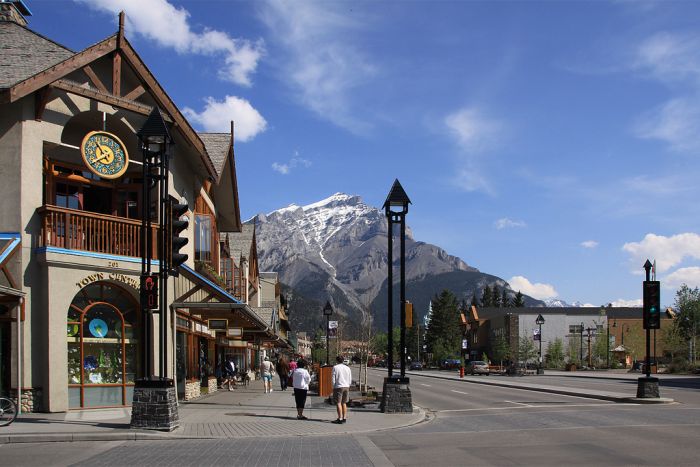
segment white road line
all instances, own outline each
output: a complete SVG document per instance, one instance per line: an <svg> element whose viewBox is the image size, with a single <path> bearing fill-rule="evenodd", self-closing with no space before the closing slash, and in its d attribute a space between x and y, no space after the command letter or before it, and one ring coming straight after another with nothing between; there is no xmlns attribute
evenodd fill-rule
<svg viewBox="0 0 700 467"><path fill-rule="evenodd" d="M587 407L607 406L613 404L609 403L602 403L600 404L570 404L534 406L506 407L487 407L481 408L459 409L453 409L437 410L436 412L442 413L457 412L487 411L511 410L531 408L545 409L558 408ZM623 406L634 406L639 407L639 404L625 403L614 404L616 407Z"/></svg>
<svg viewBox="0 0 700 467"><path fill-rule="evenodd" d="M466 392L459 391L455 390L451 390L451 392L467 395L469 394Z"/></svg>
<svg viewBox="0 0 700 467"><path fill-rule="evenodd" d="M503 402L514 404L523 406L528 407L534 407L533 405L524 403L516 402L508 400L506 400Z"/></svg>
<svg viewBox="0 0 700 467"><path fill-rule="evenodd" d="M419 383L423 386L430 387L433 385L422 383Z"/></svg>

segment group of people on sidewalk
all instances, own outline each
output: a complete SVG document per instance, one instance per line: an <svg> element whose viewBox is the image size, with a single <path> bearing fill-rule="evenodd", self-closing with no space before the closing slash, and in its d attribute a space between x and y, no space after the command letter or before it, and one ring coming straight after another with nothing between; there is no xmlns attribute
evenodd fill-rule
<svg viewBox="0 0 700 467"><path fill-rule="evenodd" d="M303 359L288 362L285 356L280 356L275 366L268 357L265 357L260 370L263 382L265 393L272 393L272 379L275 371L280 379L281 390L285 391L290 384L293 388L297 412L297 419L302 420L308 419L303 413L312 376L306 368L307 364ZM333 398L337 411L337 418L333 423L340 424L347 422L347 404L349 400L349 390L352 380L351 369L343 363L343 358L338 356L332 371Z"/></svg>

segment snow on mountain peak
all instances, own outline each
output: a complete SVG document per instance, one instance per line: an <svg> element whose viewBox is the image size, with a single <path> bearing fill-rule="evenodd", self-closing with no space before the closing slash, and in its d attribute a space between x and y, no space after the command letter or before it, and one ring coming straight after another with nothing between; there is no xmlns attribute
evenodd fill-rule
<svg viewBox="0 0 700 467"><path fill-rule="evenodd" d="M320 208L341 204L345 204L351 201L361 202L359 196L353 196L343 193L338 192L327 198L317 202L304 206L303 207L304 211L307 211Z"/></svg>

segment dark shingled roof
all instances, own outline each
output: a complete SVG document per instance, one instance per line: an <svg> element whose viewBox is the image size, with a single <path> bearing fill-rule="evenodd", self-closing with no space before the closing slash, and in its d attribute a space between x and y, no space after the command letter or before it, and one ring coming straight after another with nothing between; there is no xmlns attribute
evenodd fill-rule
<svg viewBox="0 0 700 467"><path fill-rule="evenodd" d="M198 135L203 142L217 174L217 178L221 177L228 155L231 141L231 135L228 133L198 133Z"/></svg>
<svg viewBox="0 0 700 467"><path fill-rule="evenodd" d="M9 88L73 56L74 52L16 23L8 21L0 21L0 89Z"/></svg>
<svg viewBox="0 0 700 467"><path fill-rule="evenodd" d="M249 255L251 248L255 227L253 224L243 224L241 232L228 232L224 234L228 236L231 259L232 258L237 262L243 255L250 261Z"/></svg>
<svg viewBox="0 0 700 467"><path fill-rule="evenodd" d="M254 313L265 323L270 327L274 328L273 318L274 316L274 308L268 307L251 307Z"/></svg>

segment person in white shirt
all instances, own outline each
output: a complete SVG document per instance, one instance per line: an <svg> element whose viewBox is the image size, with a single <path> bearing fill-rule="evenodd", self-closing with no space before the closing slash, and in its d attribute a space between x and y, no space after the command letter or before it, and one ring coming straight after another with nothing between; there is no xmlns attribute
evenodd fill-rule
<svg viewBox="0 0 700 467"><path fill-rule="evenodd" d="M292 372L293 387L297 411L298 412L297 419L300 420L308 420L303 414L309 386L311 378L309 373L305 368L306 364L304 360L302 359L298 361L297 366Z"/></svg>
<svg viewBox="0 0 700 467"><path fill-rule="evenodd" d="M272 376L274 372L274 365L269 361L269 357L265 356L263 361L261 365L261 376L264 385L265 393L272 393L272 386L271 382L272 380Z"/></svg>
<svg viewBox="0 0 700 467"><path fill-rule="evenodd" d="M332 374L333 395L334 401L336 405L338 418L332 422L337 424L346 423L347 418L347 403L349 399L349 389L352 379L351 369L343 363L343 357L337 355L336 360L337 364L333 367Z"/></svg>

